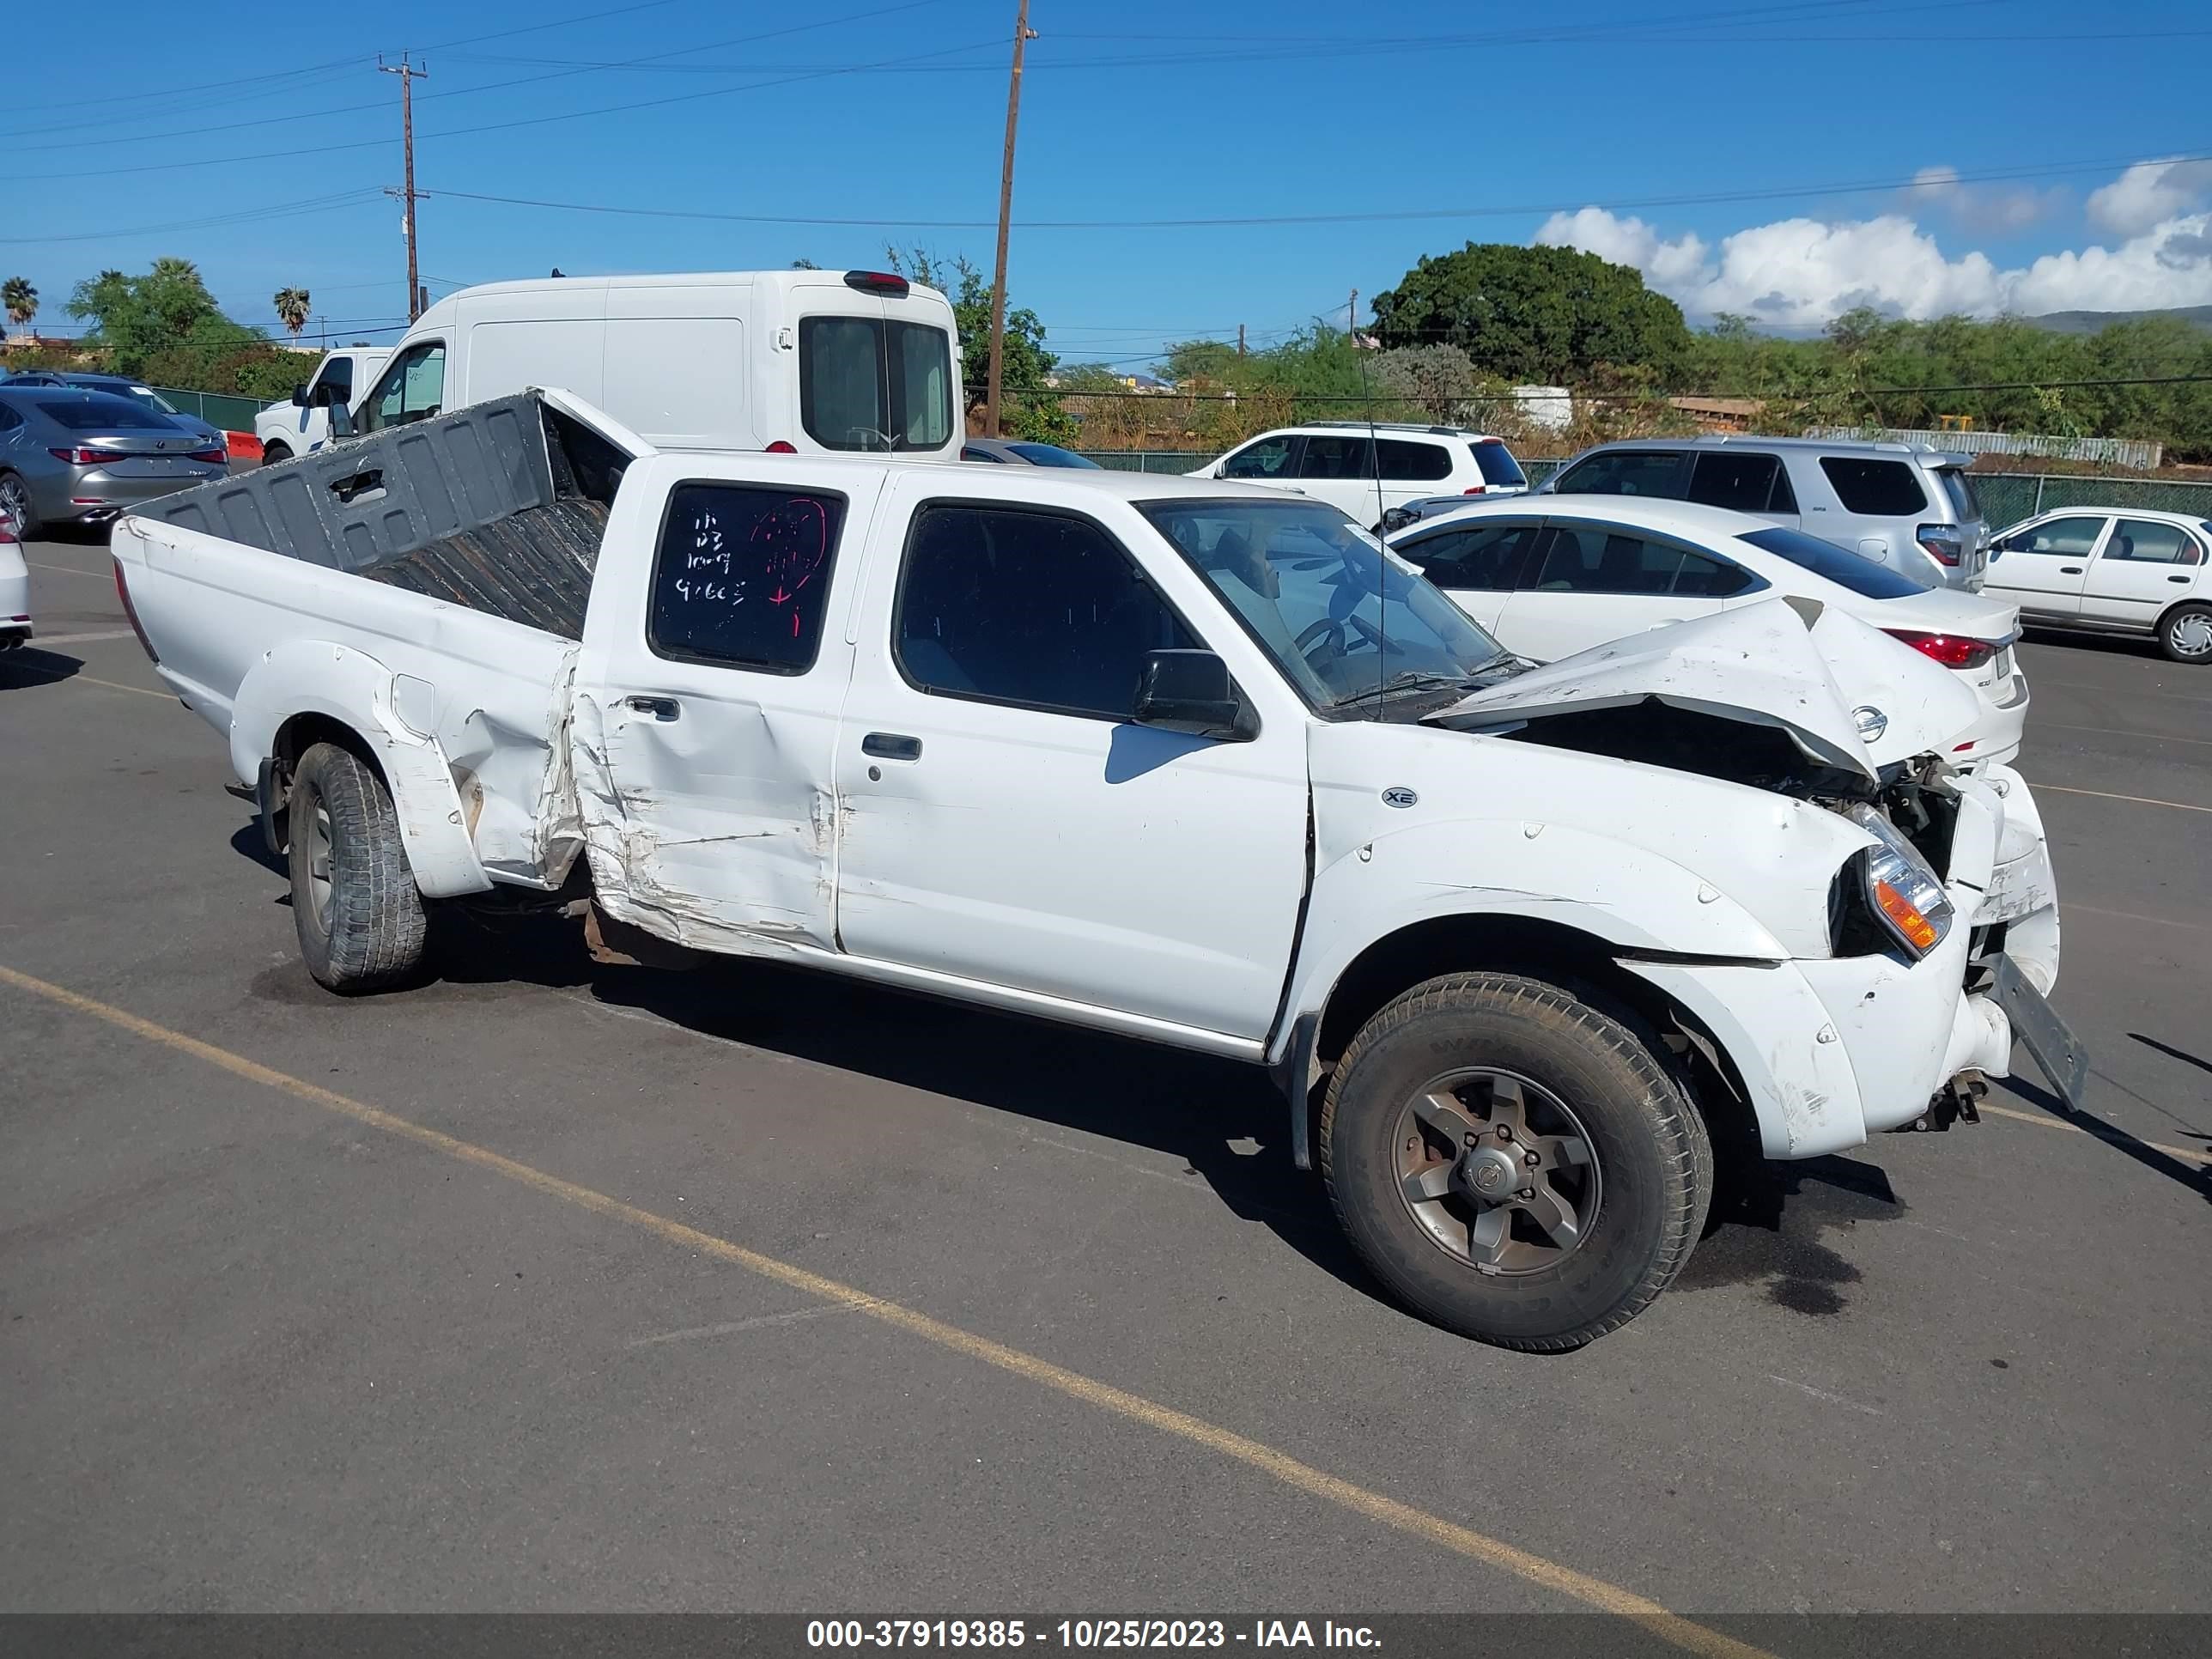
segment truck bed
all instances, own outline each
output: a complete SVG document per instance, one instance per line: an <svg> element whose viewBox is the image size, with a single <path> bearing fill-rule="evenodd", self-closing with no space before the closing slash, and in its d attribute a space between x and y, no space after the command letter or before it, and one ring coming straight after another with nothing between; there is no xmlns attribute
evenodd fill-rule
<svg viewBox="0 0 2212 1659"><path fill-rule="evenodd" d="M136 515L349 574L520 623L569 641L578 640L607 512L627 456L532 392L379 431L362 440L167 496L136 511Z"/></svg>

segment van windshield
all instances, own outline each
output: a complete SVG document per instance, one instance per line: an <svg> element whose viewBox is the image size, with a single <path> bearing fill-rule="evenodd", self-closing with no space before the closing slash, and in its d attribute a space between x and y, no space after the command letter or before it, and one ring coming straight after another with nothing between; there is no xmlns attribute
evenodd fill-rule
<svg viewBox="0 0 2212 1659"><path fill-rule="evenodd" d="M953 427L950 339L944 330L924 324L867 317L816 316L800 320L800 416L807 434L827 449L854 451L908 451L941 448L951 441Z"/></svg>

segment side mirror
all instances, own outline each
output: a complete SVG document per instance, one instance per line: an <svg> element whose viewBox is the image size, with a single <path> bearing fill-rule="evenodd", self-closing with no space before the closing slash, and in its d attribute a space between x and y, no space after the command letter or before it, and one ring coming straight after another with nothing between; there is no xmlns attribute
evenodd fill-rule
<svg viewBox="0 0 2212 1659"><path fill-rule="evenodd" d="M349 404L342 401L333 401L328 405L330 434L332 440L351 439L358 434Z"/></svg>
<svg viewBox="0 0 2212 1659"><path fill-rule="evenodd" d="M295 386L290 396L290 402L295 407L306 408L312 406L308 386L305 383L297 383Z"/></svg>
<svg viewBox="0 0 2212 1659"><path fill-rule="evenodd" d="M1230 740L1247 740L1257 734L1257 720L1243 701L1224 663L1216 653L1200 649L1159 649L1147 653L1141 666L1133 717L1136 723L1190 735Z"/></svg>

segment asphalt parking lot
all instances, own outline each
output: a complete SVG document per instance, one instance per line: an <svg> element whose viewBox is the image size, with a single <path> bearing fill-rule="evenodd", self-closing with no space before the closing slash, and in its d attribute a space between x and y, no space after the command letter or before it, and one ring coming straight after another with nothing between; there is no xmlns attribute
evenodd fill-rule
<svg viewBox="0 0 2212 1659"><path fill-rule="evenodd" d="M0 660L0 1606L9 1609L765 1609L806 1613L1538 1611L2212 1611L2212 679L2132 646L2038 636L2021 653L2036 697L2024 762L2051 830L2068 931L2057 1005L2095 1053L2090 1113L2073 1120L2031 1079L2000 1090L1984 1123L1771 1171L1653 1310L1580 1355L1537 1359L1473 1346L1385 1304L1339 1247L1316 1182L1292 1170L1266 1081L1239 1068L763 967L683 977L594 966L565 932L455 930L432 984L366 1001L326 996L300 966L285 896L210 729L162 692L122 617L100 544L28 546L40 644Z"/></svg>

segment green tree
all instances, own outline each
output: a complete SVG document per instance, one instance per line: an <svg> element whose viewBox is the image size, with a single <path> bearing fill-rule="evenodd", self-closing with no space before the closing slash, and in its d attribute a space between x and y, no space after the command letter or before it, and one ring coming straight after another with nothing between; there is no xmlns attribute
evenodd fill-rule
<svg viewBox="0 0 2212 1659"><path fill-rule="evenodd" d="M1065 444L1076 436L1076 424L1060 411L1058 398L1045 384L1059 361L1045 346L1046 330L1034 310L1010 304L1006 314L1002 369L1001 429L1008 436ZM987 393L990 332L991 284L963 254L949 260L921 247L903 251L888 245L884 251L889 268L915 283L944 291L953 308L962 356L962 375L968 414L981 410Z"/></svg>
<svg viewBox="0 0 2212 1659"><path fill-rule="evenodd" d="M39 303L38 291L25 276L16 276L7 279L0 287L0 305L3 305L8 319L19 329L27 327L36 313Z"/></svg>
<svg viewBox="0 0 2212 1659"><path fill-rule="evenodd" d="M263 336L224 317L195 267L188 259L157 258L147 272L133 276L112 269L77 283L66 308L73 318L93 324L83 343L103 351L119 372L138 374L153 355L187 345L211 353L260 341Z"/></svg>
<svg viewBox="0 0 2212 1659"><path fill-rule="evenodd" d="M1386 348L1449 344L1464 350L1478 370L1512 380L1552 382L1575 380L1600 365L1649 367L1664 375L1672 372L1689 346L1690 337L1679 306L1645 288L1640 272L1581 251L1561 247L1470 243L1455 253L1424 258L1393 288L1373 296L1376 335Z"/></svg>
<svg viewBox="0 0 2212 1659"><path fill-rule="evenodd" d="M295 339L301 333L310 319L312 305L309 289L287 287L276 291L273 296L273 306L277 316Z"/></svg>

